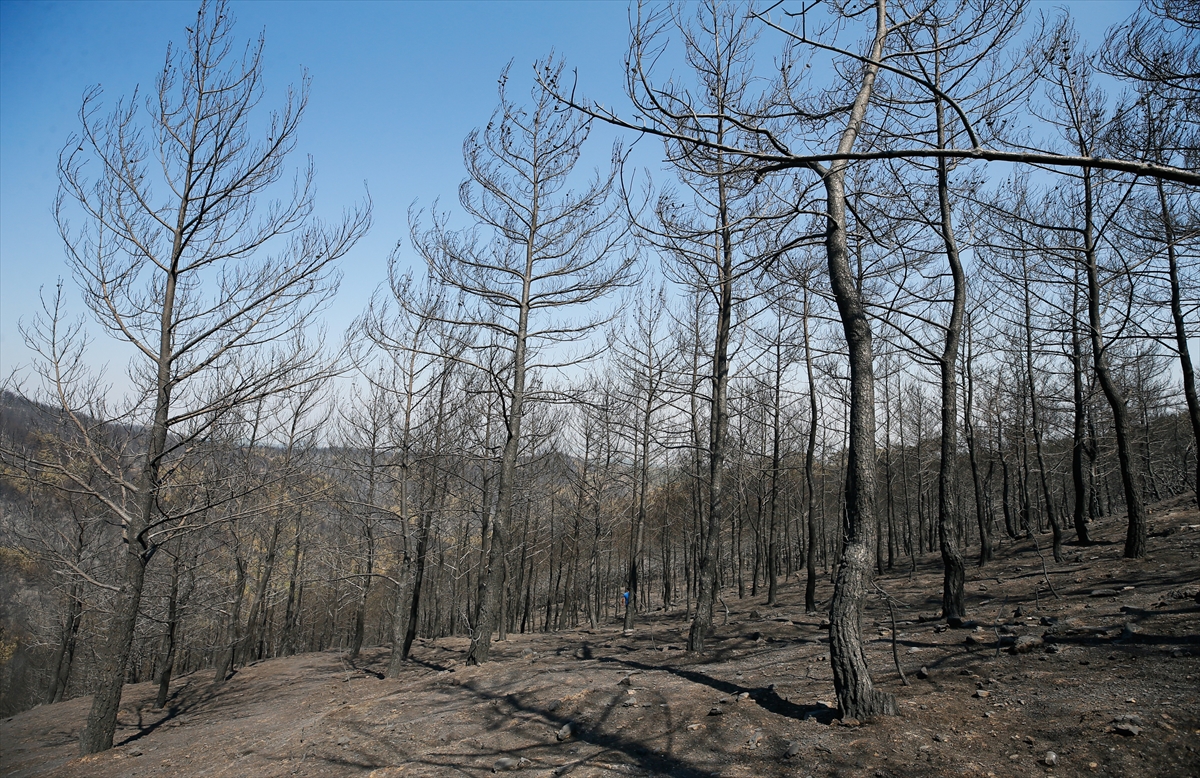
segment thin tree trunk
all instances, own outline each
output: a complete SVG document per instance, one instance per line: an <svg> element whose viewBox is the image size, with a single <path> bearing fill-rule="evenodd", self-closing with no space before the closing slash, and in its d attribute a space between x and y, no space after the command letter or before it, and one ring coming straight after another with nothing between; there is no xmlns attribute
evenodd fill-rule
<svg viewBox="0 0 1200 778"><path fill-rule="evenodd" d="M688 635L687 650L697 652L704 650L708 633L712 627L713 610L717 594L717 569L719 561L719 539L723 518L722 497L725 451L728 432L728 352L732 323L733 251L723 159L718 152L718 244L715 248L720 266L716 336L712 361L711 381L712 385L708 447L709 461L707 504L707 528L701 550L697 607ZM723 142L723 123L718 119L717 142Z"/></svg>
<svg viewBox="0 0 1200 778"><path fill-rule="evenodd" d="M366 530L367 552L361 593L358 599L354 615L351 642L349 649L349 660L357 660L364 638L366 608L374 574L374 536L372 523L369 516L366 520Z"/></svg>
<svg viewBox="0 0 1200 778"><path fill-rule="evenodd" d="M953 284L951 316L947 325L943 351L939 359L941 399L941 445L938 484L938 526L939 544L943 565L943 616L952 627L961 625L966 609L964 588L965 580L965 563L958 529L954 489L955 462L957 454L957 392L956 375L966 291L964 275L952 221L947 164L946 159L938 159L938 185L937 183L941 221L940 226ZM944 148L946 143L942 100L938 98L935 102L939 148ZM940 78L940 57L935 51L935 62Z"/></svg>
<svg viewBox="0 0 1200 778"><path fill-rule="evenodd" d="M236 571L234 587L233 602L225 621L225 642L221 650L214 679L214 685L219 686L226 681L234 667L237 647L240 643L241 621L241 611L244 600L245 586L247 575L246 562L239 549L234 554Z"/></svg>
<svg viewBox="0 0 1200 778"><path fill-rule="evenodd" d="M635 512L630 537L630 555L626 581L626 585L629 595L624 616L624 630L632 630L639 591L638 565L642 552L646 519L646 503L648 495L650 430L653 411L654 396L653 365L648 365L647 386L647 393L641 413L639 436L640 455ZM651 357L648 351L647 358Z"/></svg>
<svg viewBox="0 0 1200 778"><path fill-rule="evenodd" d="M82 613L82 584L77 581L72 583L69 591L67 613L60 636L59 644L52 663L53 671L50 684L45 699L46 704L62 701L69 683Z"/></svg>
<svg viewBox="0 0 1200 778"><path fill-rule="evenodd" d="M1093 233L1093 202L1091 168L1083 168L1085 194L1084 256L1088 290L1089 327L1095 373L1113 413L1119 465L1125 496L1128 523L1124 554L1125 558L1141 558L1146 555L1147 523L1129 439L1127 406L1124 396L1111 374L1108 362L1106 345L1103 341L1100 305L1100 290L1099 271Z"/></svg>
<svg viewBox="0 0 1200 778"><path fill-rule="evenodd" d="M255 646L261 634L258 624L261 611L266 599L270 578L274 568L278 541L282 528L282 521L277 517L272 526L271 534L261 567L261 572L252 598L247 621L247 629L240 646L238 663L244 664L253 659Z"/></svg>
<svg viewBox="0 0 1200 778"><path fill-rule="evenodd" d="M1032 319L1030 296L1030 281L1025 256L1022 254L1024 319L1025 331L1025 368L1030 405L1030 418L1033 434L1038 465L1039 479L1046 513L1052 532L1052 551L1055 562L1062 564L1062 531L1052 499L1049 487L1043 448L1043 435L1039 419L1038 402L1034 377Z"/></svg>
<svg viewBox="0 0 1200 778"><path fill-rule="evenodd" d="M172 568L172 573L168 604L168 610L166 622L166 630L163 636L161 650L162 657L158 680L158 689L154 708L159 709L164 707L167 700L175 661L176 647L176 637L178 625L179 582L182 554L176 554Z"/></svg>
<svg viewBox="0 0 1200 778"><path fill-rule="evenodd" d="M504 420L506 436L498 481L496 508L491 524L491 543L488 553L486 572L481 571L479 613L467 655L467 664L478 665L488 661L492 634L496 627L501 589L505 583L503 549L507 546L506 537L508 520L512 514L517 458L519 451L525 391L526 363L526 339L528 331L530 284L533 260L532 234L527 248L526 269L514 354L512 393ZM536 198L531 212L537 213ZM536 225L531 228L531 233L536 230Z"/></svg>
<svg viewBox="0 0 1200 778"><path fill-rule="evenodd" d="M302 552L301 544L302 530L302 509L298 509L296 519L296 528L289 576L288 595L285 609L283 642L282 651L285 655L292 655L298 651L300 605L298 588L299 580L299 569Z"/></svg>
<svg viewBox="0 0 1200 778"><path fill-rule="evenodd" d="M1161 180L1156 180L1166 242L1171 301L1170 305L1176 338L1185 396L1196 448L1196 471L1193 485L1195 502L1200 508L1200 400L1197 393L1194 371L1188 344L1187 331L1182 305L1182 296L1176 245L1177 240L1174 221L1166 196L1164 184Z"/></svg>
<svg viewBox="0 0 1200 778"><path fill-rule="evenodd" d="M768 585L767 606L777 605L780 554L779 543L779 532L777 517L778 508L779 478L782 457L781 453L782 355L782 332L775 345L775 373L773 385L772 420L772 446L767 528L768 532L766 562Z"/></svg>
<svg viewBox="0 0 1200 778"><path fill-rule="evenodd" d="M974 382L973 369L972 331L969 316L966 321L967 333L967 340L965 364L964 428L972 476L977 521L979 532L980 547L979 566L984 566L994 558L984 502L984 488L981 478L977 455L977 450L973 419Z"/></svg>
<svg viewBox="0 0 1200 778"><path fill-rule="evenodd" d="M1087 513L1090 502L1088 484L1084 468L1084 461L1086 445L1086 418L1087 412L1084 393L1082 344L1079 331L1079 289L1078 268L1076 268L1076 278L1072 288L1071 357L1073 384L1073 399L1074 421L1072 443L1072 476L1074 492L1073 522L1079 544L1091 543L1087 525Z"/></svg>
<svg viewBox="0 0 1200 778"><path fill-rule="evenodd" d="M807 441L804 467L807 498L807 531L805 605L807 615L813 615L817 613L815 597L817 574L817 551L819 542L816 515L817 500L814 479L815 455L819 417L814 375L814 363L809 332L809 291L806 284L803 291L803 319L802 323L805 352L805 362L808 384L810 420Z"/></svg>

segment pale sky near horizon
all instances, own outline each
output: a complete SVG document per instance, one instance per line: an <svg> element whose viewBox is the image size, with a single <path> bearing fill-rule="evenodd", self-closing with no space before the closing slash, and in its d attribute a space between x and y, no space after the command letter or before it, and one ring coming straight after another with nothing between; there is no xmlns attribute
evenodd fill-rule
<svg viewBox="0 0 1200 778"><path fill-rule="evenodd" d="M439 196L444 206L454 206L462 172L461 143L468 131L486 123L496 103L496 78L506 63L514 61L510 93L523 102L531 83L530 64L554 50L577 69L587 96L622 107L622 64L628 38L626 2L362 2L340 1L274 2L234 1L235 37L247 41L265 29L266 108L278 105L287 86L307 67L314 81L294 163L311 153L317 166L317 212L332 217L363 196L365 181L374 203L374 227L343 261L344 285L327 315L331 337L338 337L385 278L385 259L393 246L407 235L406 214L411 202L427 208ZM55 167L58 151L78 125L77 113L84 88L99 83L104 87L107 105L136 88L152 89L169 40L180 44L196 10L196 2L1 0L0 5L0 378L30 359L16 326L38 312L38 292L65 278L72 312L86 312L71 282L51 212L57 186ZM1057 5L1071 5L1083 38L1095 44L1109 25L1121 21L1137 8L1133 0L1077 0L1071 3L1035 3L1035 9L1052 12ZM97 357L113 360L109 379L121 377L127 353L97 343ZM601 130L591 146L590 165L603 164L613 133Z"/></svg>

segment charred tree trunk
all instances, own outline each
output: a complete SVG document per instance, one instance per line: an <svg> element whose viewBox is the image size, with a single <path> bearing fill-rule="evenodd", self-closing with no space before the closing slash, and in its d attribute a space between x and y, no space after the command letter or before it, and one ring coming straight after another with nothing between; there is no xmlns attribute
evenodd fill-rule
<svg viewBox="0 0 1200 778"><path fill-rule="evenodd" d="M270 537L261 567L261 571L250 606L246 631L240 646L238 663L244 664L256 658L256 647L263 631L259 626L260 616L266 600L271 575L274 568L278 542L283 523L277 518L273 523Z"/></svg>
<svg viewBox="0 0 1200 778"><path fill-rule="evenodd" d="M965 615L965 562L959 535L955 501L954 477L957 452L957 389L956 376L966 292L964 275L952 221L947 161L939 158L937 180L940 214L940 228L953 285L951 315L947 325L943 350L939 360L941 400L941 444L938 480L938 528L939 544L943 565L943 616L951 626L960 626ZM935 102L939 148L944 148L946 143L943 101L939 97ZM940 60L935 52L935 61L940 69Z"/></svg>
<svg viewBox="0 0 1200 778"><path fill-rule="evenodd" d="M716 601L721 527L723 520L722 498L725 452L728 433L728 353L732 322L733 296L733 249L732 232L729 221L729 198L724 156L718 151L716 158L716 177L718 201L716 258L719 270L716 296L718 301L717 320L710 378L711 392L708 448L709 460L706 503L707 513L707 527L702 539L696 611L688 633L687 651L703 651L712 626L713 610ZM718 117L715 137L720 144L724 141L724 120Z"/></svg>
<svg viewBox="0 0 1200 778"><path fill-rule="evenodd" d="M367 549L362 588L355 610L349 655L350 660L357 660L364 638L366 609L369 595L374 576L374 566L375 546L373 524L368 516L365 529Z"/></svg>
<svg viewBox="0 0 1200 778"><path fill-rule="evenodd" d="M979 532L980 547L979 566L984 566L993 559L993 551L984 500L984 485L981 478L973 420L974 382L973 365L972 332L968 316L967 323L967 347L964 368L965 375L964 428L972 476L977 521Z"/></svg>
<svg viewBox="0 0 1200 778"><path fill-rule="evenodd" d="M245 584L247 576L246 562L239 549L234 555L236 571L232 604L226 617L224 631L226 638L219 657L214 678L214 685L219 686L225 682L234 668L237 647L240 643L241 619L241 612L244 599Z"/></svg>
<svg viewBox="0 0 1200 778"><path fill-rule="evenodd" d="M1078 543L1087 544L1091 543L1087 523L1088 507L1090 503L1089 486L1085 471L1087 409L1085 401L1082 344L1079 329L1079 294L1078 271L1076 271L1076 281L1072 288L1071 357L1073 384L1073 402L1074 420L1072 442L1072 478L1074 493L1073 522Z"/></svg>
<svg viewBox="0 0 1200 778"><path fill-rule="evenodd" d="M161 650L162 657L158 680L158 689L154 708L159 709L164 707L167 700L175 662L176 650L176 638L178 626L179 586L182 554L176 554L173 564L166 623L166 629L163 635Z"/></svg>
<svg viewBox="0 0 1200 778"><path fill-rule="evenodd" d="M805 604L806 613L812 615L817 613L815 595L817 575L817 552L819 540L816 514L817 502L814 478L815 454L819 416L819 410L815 387L814 372L814 363L809 331L809 291L805 285L803 307L803 333L809 401L809 425L805 457L805 480L807 500L806 523L807 534Z"/></svg>
<svg viewBox="0 0 1200 778"><path fill-rule="evenodd" d="M1127 405L1123 394L1112 377L1108 361L1106 345L1103 341L1100 302L1100 284L1097 254L1093 235L1094 211L1091 168L1084 168L1083 173L1085 191L1084 258L1086 274L1090 338L1095 373L1112 411L1118 452L1118 459L1126 505L1128 523L1124 554L1125 558L1141 558L1146 555L1147 523L1130 443Z"/></svg>
<svg viewBox="0 0 1200 778"><path fill-rule="evenodd" d="M1181 286L1178 265L1176 228L1166 195L1164 184L1160 178L1156 183L1166 241L1171 302L1170 306L1179 355L1185 397L1196 448L1196 471L1193 485L1196 504L1200 508L1200 399L1197 394L1194 370L1190 354L1186 326L1183 312Z"/></svg>
<svg viewBox="0 0 1200 778"><path fill-rule="evenodd" d="M282 644L282 653L289 656L297 652L299 648L299 619L300 607L298 587L299 583L299 570L302 553L301 541L302 535L302 510L297 510L296 527L289 577L288 593L285 611Z"/></svg>
<svg viewBox="0 0 1200 778"><path fill-rule="evenodd" d="M69 683L82 613L83 584L77 581L72 583L68 594L67 611L52 665L53 671L45 699L46 705L62 701Z"/></svg>
<svg viewBox="0 0 1200 778"><path fill-rule="evenodd" d="M1032 426L1040 483L1045 510L1052 532L1052 551L1055 562L1062 563L1062 530L1050 492L1043 449L1043 432L1040 426L1038 397L1035 384L1033 352L1033 328L1030 285L1030 279L1025 257L1022 255L1025 346L1025 371L1029 396L1030 420ZM1030 527L1029 532L1034 532L1036 528Z"/></svg>
<svg viewBox="0 0 1200 778"><path fill-rule="evenodd" d="M779 477L782 461L781 451L782 439L781 421L783 357L781 335L775 344L775 365L772 404L772 448L769 492L767 506L768 517L767 522L766 570L768 582L767 606L777 605L779 568L780 564L779 531L777 515L779 499Z"/></svg>
<svg viewBox="0 0 1200 778"><path fill-rule="evenodd" d="M878 715L893 715L898 711L894 697L873 687L862 642L862 610L871 573L871 555L874 549L876 478L875 436L876 432L872 337L870 323L849 262L845 184L846 162L835 162L821 172L826 194L825 243L830 281L846 339L850 374L850 397L845 511L841 552L836 574L830 617L830 657L841 716L865 719ZM849 153L862 126L883 51L887 28L884 0L877 0L875 37L859 89L837 151Z"/></svg>

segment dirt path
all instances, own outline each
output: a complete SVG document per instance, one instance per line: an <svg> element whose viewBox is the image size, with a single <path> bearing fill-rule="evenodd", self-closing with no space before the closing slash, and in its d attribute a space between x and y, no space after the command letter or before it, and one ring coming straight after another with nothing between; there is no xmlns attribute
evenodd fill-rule
<svg viewBox="0 0 1200 778"><path fill-rule="evenodd" d="M1093 534L1114 543L1067 549L1067 564L1047 566L1058 600L1047 589L1040 561L1028 542L999 549L1000 562L968 574L969 611L979 627L950 631L936 621L941 574L932 555L910 578L907 570L881 577L878 584L898 601L897 650L911 686L903 687L893 665L890 614L879 598L872 598L865 625L875 680L900 698L901 715L852 727L835 721L827 630L803 612L802 581L787 582L777 609L764 608L761 598L728 599L729 623L718 625L710 653L696 657L682 651L687 624L683 614L653 614L630 636L616 626L546 635L513 636L492 650L497 661L482 668L464 667L465 638L419 642L403 679L381 679L389 653L383 648L366 650L355 667L335 651L267 661L243 669L217 692L207 672L180 679L166 711L153 711L153 684L127 686L114 750L78 759L77 738L91 701L86 698L40 707L0 722L0 772L7 777L230 776L484 776L510 765L529 776L863 776L1196 776L1200 772L1200 516L1181 499L1154 507L1149 559L1122 560L1119 522L1099 523Z"/></svg>

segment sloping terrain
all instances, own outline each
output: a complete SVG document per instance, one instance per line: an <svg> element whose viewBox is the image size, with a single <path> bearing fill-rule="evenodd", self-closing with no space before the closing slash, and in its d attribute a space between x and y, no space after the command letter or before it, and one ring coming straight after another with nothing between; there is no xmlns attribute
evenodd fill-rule
<svg viewBox="0 0 1200 778"><path fill-rule="evenodd" d="M466 640L458 638L419 642L403 678L382 679L388 649L367 649L355 665L335 651L267 661L243 669L217 691L208 673L181 678L165 711L153 711L153 684L127 686L114 750L79 759L76 741L90 702L87 698L41 707L0 722L0 773L15 777L234 776L480 776L511 768L531 776L1030 776L1196 776L1200 768L1200 519L1184 498L1154 507L1149 558L1137 562L1121 559L1121 520L1102 522L1092 530L1105 544L1067 548L1067 564L1047 563L1052 595L1038 555L1029 541L1000 548L998 563L968 572L969 606L978 627L953 630L936 621L941 573L932 555L925 565L880 577L877 583L898 602L895 651L911 685L904 687L895 669L889 607L872 597L864 624L875 681L899 697L901 716L862 723L835 721L827 632L818 618L804 616L801 581L788 581L778 608L766 609L761 598L726 598L710 653L693 657L682 651L687 625L684 614L652 614L629 636L616 625L548 635L516 635L492 649L496 660L484 667L464 667Z"/></svg>

